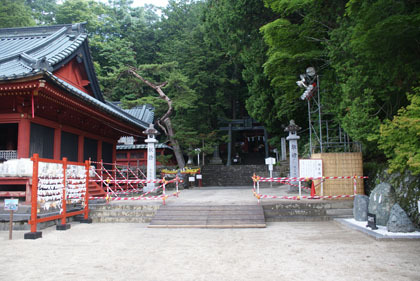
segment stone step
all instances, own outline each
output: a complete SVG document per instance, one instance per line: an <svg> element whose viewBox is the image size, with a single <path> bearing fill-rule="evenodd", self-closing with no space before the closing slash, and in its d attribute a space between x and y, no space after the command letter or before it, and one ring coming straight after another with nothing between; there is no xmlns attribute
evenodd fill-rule
<svg viewBox="0 0 420 281"><path fill-rule="evenodd" d="M265 220L262 207L257 205L219 205L213 206L191 205L184 205L180 206L162 206L157 212L155 216L148 227L155 228L246 228L256 228L265 227Z"/></svg>

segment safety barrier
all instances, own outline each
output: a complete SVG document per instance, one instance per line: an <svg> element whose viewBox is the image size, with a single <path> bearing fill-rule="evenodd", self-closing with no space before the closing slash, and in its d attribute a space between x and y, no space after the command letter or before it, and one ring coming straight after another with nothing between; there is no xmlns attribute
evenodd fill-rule
<svg viewBox="0 0 420 281"><path fill-rule="evenodd" d="M99 167L91 170L93 177L89 181L99 183L101 187L106 193L106 202L117 201L140 200L157 200L162 199L164 205L167 198L174 196L178 197L179 191L179 182L182 182L177 175L173 180L166 180L165 178L152 180L142 179L138 178L138 173L145 177L144 173L140 170L134 171L128 166L117 165L116 163L105 163L102 161L98 162L92 162L90 163L95 164ZM171 183L175 183L176 192L170 195L166 195L166 186ZM146 193L142 194L144 186L150 183L155 183L160 184L153 189ZM154 196L147 196L150 194L159 190L162 187L162 195ZM121 197L125 195L134 195L134 193L142 193L140 196ZM89 197L90 200L97 199L100 197ZM107 166L113 168L109 170L106 168ZM124 175L123 171L127 172Z"/></svg>
<svg viewBox="0 0 420 281"><path fill-rule="evenodd" d="M34 239L42 237L42 233L37 231L37 224L44 222L56 220L61 220L61 224L57 226L57 230L65 230L71 227L66 223L67 218L78 215L83 215L82 222L92 222L88 217L89 210L87 197L89 197L88 193L89 173L89 162L81 163L67 161L67 157L60 160L56 160L39 158L39 154L34 154L32 158L33 164L32 184L31 193L31 216L28 222L31 226L31 232L24 234L24 239Z"/></svg>
<svg viewBox="0 0 420 281"><path fill-rule="evenodd" d="M182 182L177 176L175 179L169 181L165 179L147 180L133 180L133 182L138 183L138 182L145 183L160 183L162 184L155 187L155 188L139 196L131 197L122 197L116 196L114 197L110 196L106 198L107 202L112 201L122 201L135 200L133 201L140 200L163 200L163 205L167 204L166 203L166 200L170 197L174 197L174 196L178 197L179 193L179 183ZM166 185L170 183L175 183L175 186L176 190L173 194L167 195L166 192ZM153 192L157 192L161 187L162 189L162 193L161 195L153 196L147 196Z"/></svg>
<svg viewBox="0 0 420 281"><path fill-rule="evenodd" d="M96 182L100 185L102 189L107 191L107 193L119 194L129 192L139 192L145 185L137 186L143 182L133 182L133 180L143 180L139 176L146 178L146 177L142 170L137 167L135 171L128 166L119 165L118 166L116 162L112 163L105 163L102 161L96 162L92 161L90 162L98 167L93 169L94 175L91 180ZM111 169L107 169L106 167L112 167Z"/></svg>
<svg viewBox="0 0 420 281"><path fill-rule="evenodd" d="M168 175L174 175L178 174L192 176L198 180L199 186L200 187L202 187L202 180L201 169L199 168L190 168L186 167L183 169L176 169L172 170L164 169L161 170L161 174L162 178L163 178Z"/></svg>
<svg viewBox="0 0 420 281"><path fill-rule="evenodd" d="M369 177L363 176L349 176L327 177L281 177L273 178L259 177L254 174L252 178L253 182L253 195L257 198L259 204L261 199L286 199L290 200L313 199L327 199L348 198L356 196L357 179L365 179ZM277 182L292 185L290 182L306 182L310 181L319 180L320 184L326 180L333 180L336 179L353 179L353 194L349 195L340 195L322 196L318 196L314 194L314 186L312 181L311 196L287 196L265 195L261 194L259 184L261 182ZM294 186L301 187L301 185L293 185Z"/></svg>

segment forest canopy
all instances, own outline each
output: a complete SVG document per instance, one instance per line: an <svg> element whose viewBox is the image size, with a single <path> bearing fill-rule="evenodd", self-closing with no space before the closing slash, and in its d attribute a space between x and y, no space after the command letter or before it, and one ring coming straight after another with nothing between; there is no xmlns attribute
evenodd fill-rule
<svg viewBox="0 0 420 281"><path fill-rule="evenodd" d="M380 161L388 157L393 169L409 169L415 173L419 172L419 137L418 124L420 56L420 2L408 0L339 0L335 1L295 0L206 0L201 1L183 0L170 0L167 7L159 8L152 5L133 8L131 0L111 0L107 2L90 0L0 0L0 28L87 22L89 41L97 75L106 99L123 103L126 107L151 102L156 108L156 116L166 111L165 104L158 100L152 90L132 76L122 74L130 67L144 70L144 77L157 83L169 82L163 91L174 101L173 125L183 149L198 146L205 139L210 149L217 140L218 120L251 117L264 125L270 135L272 148L279 146L280 138L285 136L284 127L291 118L302 127L308 123L306 103L300 99L302 91L295 83L308 66L315 67L321 81L319 85L323 119L339 125L351 139L362 143L365 158ZM308 128L300 132L303 143L308 141Z"/></svg>

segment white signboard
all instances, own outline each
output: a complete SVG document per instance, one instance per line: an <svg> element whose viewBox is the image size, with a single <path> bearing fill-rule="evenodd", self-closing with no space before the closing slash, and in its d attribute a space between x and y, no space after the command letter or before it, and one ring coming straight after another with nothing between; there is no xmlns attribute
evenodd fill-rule
<svg viewBox="0 0 420 281"><path fill-rule="evenodd" d="M201 174L197 174L196 177L198 179L202 179L202 175Z"/></svg>
<svg viewBox="0 0 420 281"><path fill-rule="evenodd" d="M5 199L4 202L4 210L15 211L19 210L18 209L18 199Z"/></svg>
<svg viewBox="0 0 420 281"><path fill-rule="evenodd" d="M276 159L272 157L268 157L270 158L265 158L265 164L268 165L272 165L276 164Z"/></svg>
<svg viewBox="0 0 420 281"><path fill-rule="evenodd" d="M196 181L195 180L195 177L189 177L189 181L192 182Z"/></svg>
<svg viewBox="0 0 420 281"><path fill-rule="evenodd" d="M313 178L321 177L323 176L322 161L321 159L299 159L299 177L315 177Z"/></svg>

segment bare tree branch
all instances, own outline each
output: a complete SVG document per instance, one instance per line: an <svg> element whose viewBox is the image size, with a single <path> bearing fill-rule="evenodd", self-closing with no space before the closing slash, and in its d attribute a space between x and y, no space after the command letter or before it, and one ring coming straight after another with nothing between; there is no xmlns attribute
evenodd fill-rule
<svg viewBox="0 0 420 281"><path fill-rule="evenodd" d="M127 71L142 81L147 85L154 89L158 93L159 97L167 102L168 108L167 112L159 119L157 120L157 124L163 131L170 141L174 150L175 156L177 160L178 165L181 169L185 167L185 163L180 146L178 142L175 137L170 118L169 117L173 111L172 100L165 94L161 88L167 85L169 82L164 82L159 85L155 85L155 84L149 81L137 73L137 69L131 66Z"/></svg>

